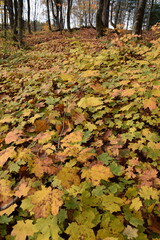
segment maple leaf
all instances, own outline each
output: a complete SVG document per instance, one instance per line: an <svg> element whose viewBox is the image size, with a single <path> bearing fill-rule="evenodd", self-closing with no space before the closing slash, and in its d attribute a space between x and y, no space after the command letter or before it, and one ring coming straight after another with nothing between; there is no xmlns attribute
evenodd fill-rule
<svg viewBox="0 0 160 240"><path fill-rule="evenodd" d="M131 206L130 204L130 209L134 209L134 210L138 211L142 205L142 203L139 197L135 198L132 200Z"/></svg>
<svg viewBox="0 0 160 240"><path fill-rule="evenodd" d="M23 178L19 183L15 190L15 191L14 195L20 198L22 196L27 196L30 189L29 182Z"/></svg>
<svg viewBox="0 0 160 240"><path fill-rule="evenodd" d="M135 89L127 89L123 90L121 94L123 95L121 96L128 96L128 97L133 95L135 93Z"/></svg>
<svg viewBox="0 0 160 240"><path fill-rule="evenodd" d="M16 207L17 207L17 204L14 204L12 205L8 208L4 210L0 211L0 216L4 215L5 214L9 216L10 215L12 215L10 214L14 212Z"/></svg>
<svg viewBox="0 0 160 240"><path fill-rule="evenodd" d="M150 111L154 110L156 107L157 106L156 99L152 97L153 98L146 99L143 101L143 105L145 109L148 108L150 109Z"/></svg>
<svg viewBox="0 0 160 240"><path fill-rule="evenodd" d="M123 232L123 235L127 236L127 239L133 239L137 237L138 237L138 232L137 234L138 230L139 229L134 228L129 225L128 225Z"/></svg>
<svg viewBox="0 0 160 240"><path fill-rule="evenodd" d="M102 102L101 98L95 97L84 96L86 97L82 98L81 99L78 103L78 106L82 108L85 108L98 106L103 104L103 100Z"/></svg>
<svg viewBox="0 0 160 240"><path fill-rule="evenodd" d="M31 194L31 202L33 205L33 209L31 210L35 213L35 217L36 219L41 217L46 218L51 214L52 214L55 216L58 214L60 206L63 204L62 198L63 194L63 192L57 189L53 189L52 191L51 187L46 188L46 187L43 186L42 185L41 190L36 191L32 196Z"/></svg>
<svg viewBox="0 0 160 240"><path fill-rule="evenodd" d="M36 238L39 240L45 240L45 239L47 240L51 238L52 239L56 240L60 240L59 234L58 234L60 231L60 229L57 222L57 217L52 216L50 215L49 217L45 218L41 218L37 219L36 224L35 222L35 227L39 233L38 237Z"/></svg>
<svg viewBox="0 0 160 240"><path fill-rule="evenodd" d="M95 164L95 165L90 168L91 169L86 169L82 170L82 174L81 176L82 178L86 178L89 182L90 180L94 186L95 186L99 185L101 180L109 181L107 180L114 177L114 176L111 171L110 168L99 164Z"/></svg>
<svg viewBox="0 0 160 240"><path fill-rule="evenodd" d="M81 76L84 77L93 77L96 76L94 77L99 76L100 72L97 70L87 70L83 72L82 72Z"/></svg>
<svg viewBox="0 0 160 240"><path fill-rule="evenodd" d="M139 194L141 197L142 198L146 200L149 199L147 200L151 199L154 199L158 201L159 199L159 192L158 190L151 187L146 186L142 186L140 190L139 189Z"/></svg>
<svg viewBox="0 0 160 240"><path fill-rule="evenodd" d="M43 119L39 120L35 120L34 124L36 128L35 130L37 133L44 132L49 129L49 124L47 120Z"/></svg>
<svg viewBox="0 0 160 240"><path fill-rule="evenodd" d="M80 152L79 153L77 159L78 162L80 162L84 163L88 160L94 158L92 157L96 156L96 154L91 152L93 149L91 148L86 148L84 149Z"/></svg>
<svg viewBox="0 0 160 240"><path fill-rule="evenodd" d="M20 220L20 222L19 220L15 226L13 226L13 229L11 233L12 236L15 236L15 240L26 240L26 237L29 236L33 236L36 231L34 224L33 226L33 221L31 220L25 220L27 221Z"/></svg>
<svg viewBox="0 0 160 240"><path fill-rule="evenodd" d="M93 230L86 225L85 224L83 225L79 225L75 222L72 222L68 227L65 232L70 235L70 240L81 239L92 240L96 240Z"/></svg>
<svg viewBox="0 0 160 240"><path fill-rule="evenodd" d="M10 148L5 149L0 152L0 167L4 167L3 166L10 157L11 159L16 157L17 154L15 150L14 149L16 148L12 147L8 147Z"/></svg>
<svg viewBox="0 0 160 240"><path fill-rule="evenodd" d="M39 140L37 141L41 144L47 143L50 139L51 141L52 136L56 135L55 134L55 131L46 131L48 132L40 133L33 139L34 141Z"/></svg>
<svg viewBox="0 0 160 240"><path fill-rule="evenodd" d="M17 129L14 130L10 132L6 135L5 140L6 144L10 144L12 142L16 142L22 134L22 131Z"/></svg>
<svg viewBox="0 0 160 240"><path fill-rule="evenodd" d="M108 194L110 195L102 195L102 197L101 197L103 209L107 210L112 213L115 212L121 211L121 207L124 202L124 200L122 198L116 197L112 194Z"/></svg>
<svg viewBox="0 0 160 240"><path fill-rule="evenodd" d="M61 184L64 189L70 188L73 184L74 185L78 186L80 183L80 178L77 173L78 173L79 169L77 168L75 168L63 167L59 172L57 175L57 177L60 181L61 179Z"/></svg>
<svg viewBox="0 0 160 240"><path fill-rule="evenodd" d="M74 144L75 143L81 142L82 141L83 133L79 131L74 131L76 132L73 132L65 136L61 141L63 144L62 143L63 148L64 146L68 146L68 143Z"/></svg>
<svg viewBox="0 0 160 240"><path fill-rule="evenodd" d="M42 155L41 157L34 157L32 160L31 168L31 172L35 174L36 177L41 178L44 174L45 173L49 174L50 175L55 174L61 169L57 166L53 166L53 160L47 156L43 155L45 156Z"/></svg>

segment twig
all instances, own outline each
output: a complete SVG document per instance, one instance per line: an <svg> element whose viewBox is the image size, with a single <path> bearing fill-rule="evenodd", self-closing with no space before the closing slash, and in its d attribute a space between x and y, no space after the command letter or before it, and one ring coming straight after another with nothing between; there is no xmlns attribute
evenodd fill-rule
<svg viewBox="0 0 160 240"><path fill-rule="evenodd" d="M4 206L0 207L0 211L6 210L8 208L12 205L17 202L18 199L19 201L19 197L15 197L11 202Z"/></svg>

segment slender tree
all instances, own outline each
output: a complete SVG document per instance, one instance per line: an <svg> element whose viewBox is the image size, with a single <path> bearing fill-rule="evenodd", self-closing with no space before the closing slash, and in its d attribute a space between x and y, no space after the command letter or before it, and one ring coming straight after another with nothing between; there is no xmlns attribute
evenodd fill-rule
<svg viewBox="0 0 160 240"><path fill-rule="evenodd" d="M16 36L18 32L17 33L18 21L18 4L17 0L14 0L14 36L16 40Z"/></svg>
<svg viewBox="0 0 160 240"><path fill-rule="evenodd" d="M73 2L73 0L67 0L67 27L70 32L71 29L70 24L71 10Z"/></svg>
<svg viewBox="0 0 160 240"><path fill-rule="evenodd" d="M50 0L46 0L47 13L48 25L50 32L52 30L51 25L50 14L49 1Z"/></svg>
<svg viewBox="0 0 160 240"><path fill-rule="evenodd" d="M27 5L28 9L27 13L28 21L27 23L28 29L29 34L31 34L31 29L30 16L30 0L27 0Z"/></svg>
<svg viewBox="0 0 160 240"><path fill-rule="evenodd" d="M18 0L18 40L21 47L23 44L23 24L24 26L23 21L23 0Z"/></svg>
<svg viewBox="0 0 160 240"><path fill-rule="evenodd" d="M133 29L133 33L136 34L140 35L142 28L143 21L145 10L146 5L147 1L148 0L139 0L139 1L136 11L135 19Z"/></svg>

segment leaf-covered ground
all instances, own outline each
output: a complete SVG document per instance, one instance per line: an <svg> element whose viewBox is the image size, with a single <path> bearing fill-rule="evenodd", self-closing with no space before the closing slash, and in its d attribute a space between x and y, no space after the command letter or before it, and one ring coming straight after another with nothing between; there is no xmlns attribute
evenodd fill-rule
<svg viewBox="0 0 160 240"><path fill-rule="evenodd" d="M62 35L55 33L35 35L26 37L28 49L22 50L1 40L0 83L0 193L0 239L13 240L58 240L62 239L77 240L156 240L160 239L160 209L159 194L160 182L158 174L160 167L159 103L160 97L160 35L156 34L150 39L137 40L134 36L122 33L117 37L114 33L97 40L93 30L84 29L71 34L66 32ZM160 29L154 29L157 33Z"/></svg>

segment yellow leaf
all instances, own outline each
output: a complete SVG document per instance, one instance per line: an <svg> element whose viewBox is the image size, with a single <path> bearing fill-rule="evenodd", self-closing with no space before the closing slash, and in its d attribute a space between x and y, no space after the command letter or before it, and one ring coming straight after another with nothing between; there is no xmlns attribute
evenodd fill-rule
<svg viewBox="0 0 160 240"><path fill-rule="evenodd" d="M62 187L66 189L72 187L70 186L74 185L78 186L80 183L80 178L77 173L78 173L79 169L75 168L63 167L62 170L61 169L57 175L57 178L62 181L61 182Z"/></svg>
<svg viewBox="0 0 160 240"><path fill-rule="evenodd" d="M66 73L62 73L60 76L63 81L73 82L75 80L74 76Z"/></svg>
<svg viewBox="0 0 160 240"><path fill-rule="evenodd" d="M76 132L73 132L64 137L61 142L64 144L61 146L68 146L68 143L74 144L82 141L83 133L79 131L74 131Z"/></svg>
<svg viewBox="0 0 160 240"><path fill-rule="evenodd" d="M85 178L89 181L91 181L94 186L95 186L99 185L101 180L105 180L108 181L108 179L114 177L114 176L111 171L110 168L99 164L97 164L93 166L92 165L91 169L86 169L82 170L82 176L80 177Z"/></svg>
<svg viewBox="0 0 160 240"><path fill-rule="evenodd" d="M87 96L83 98L78 102L78 106L82 108L93 107L98 106L103 104L103 100L102 102L101 98L95 97L91 97Z"/></svg>
<svg viewBox="0 0 160 240"><path fill-rule="evenodd" d="M5 215L3 214L9 215L14 211L17 206L17 204L14 204L12 205L8 208L2 211L0 211L0 216Z"/></svg>
<svg viewBox="0 0 160 240"><path fill-rule="evenodd" d="M17 188L15 192L15 196L19 197L19 198L23 196L27 196L28 193L30 189L30 186L28 186L28 182L23 179L22 179L18 186L15 188Z"/></svg>
<svg viewBox="0 0 160 240"><path fill-rule="evenodd" d="M145 109L148 108L150 109L150 111L154 110L156 107L157 106L156 99L152 97L153 98L146 99L143 101L143 105Z"/></svg>
<svg viewBox="0 0 160 240"><path fill-rule="evenodd" d="M158 201L159 199L159 192L158 190L151 187L146 186L142 186L139 192L139 194L141 197L142 198L146 200L148 199L148 200L150 199L154 199Z"/></svg>
<svg viewBox="0 0 160 240"><path fill-rule="evenodd" d="M130 209L134 209L134 210L138 211L142 205L142 203L139 197L138 197L134 199L133 198L131 205L130 204Z"/></svg>
<svg viewBox="0 0 160 240"><path fill-rule="evenodd" d="M93 76L94 77L99 76L100 72L99 74L99 71L95 70L88 70L84 71L81 75L83 77L92 77Z"/></svg>
<svg viewBox="0 0 160 240"><path fill-rule="evenodd" d="M36 220L37 219L41 217L46 218L52 213L55 217L58 214L60 206L63 204L62 195L63 197L63 192L58 189L53 189L53 191L51 187L48 187L42 186L41 190L37 191L32 195L31 196L31 203L33 204L33 208L32 211L34 212Z"/></svg>
<svg viewBox="0 0 160 240"><path fill-rule="evenodd" d="M33 236L36 231L34 224L33 226L33 221L31 220L27 220L24 222L23 220L19 220L21 221L18 221L16 225L13 227L13 231L11 233L12 236L15 236L15 240L26 240L26 237L29 236Z"/></svg>
<svg viewBox="0 0 160 240"><path fill-rule="evenodd" d="M86 128L90 131L96 130L97 128L97 126L95 124L88 122L85 124L85 128Z"/></svg>

